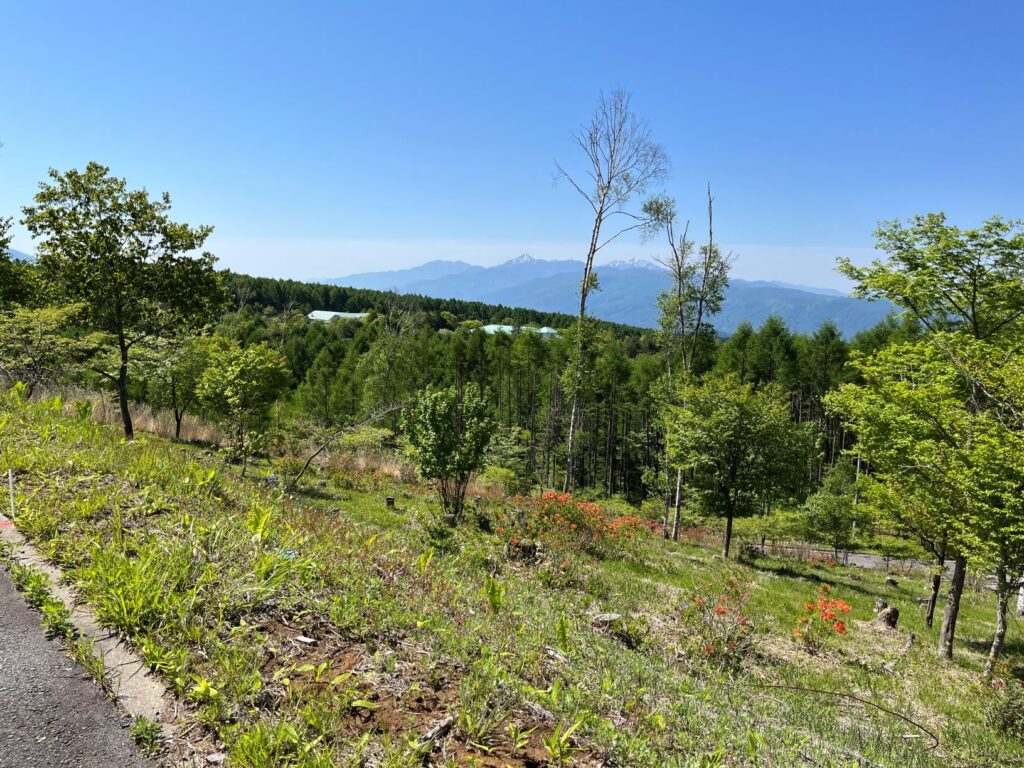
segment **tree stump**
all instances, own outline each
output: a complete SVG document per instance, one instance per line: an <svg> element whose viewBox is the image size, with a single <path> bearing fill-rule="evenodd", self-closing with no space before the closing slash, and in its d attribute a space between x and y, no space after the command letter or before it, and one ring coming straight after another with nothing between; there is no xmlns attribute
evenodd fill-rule
<svg viewBox="0 0 1024 768"><path fill-rule="evenodd" d="M890 629L896 629L899 618L899 610L894 606L889 606L886 601L876 598L875 605L876 616L873 622Z"/></svg>

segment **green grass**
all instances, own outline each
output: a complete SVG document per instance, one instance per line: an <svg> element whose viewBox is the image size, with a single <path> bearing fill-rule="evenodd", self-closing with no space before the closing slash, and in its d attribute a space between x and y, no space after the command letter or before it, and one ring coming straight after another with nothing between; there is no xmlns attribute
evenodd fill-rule
<svg viewBox="0 0 1024 768"><path fill-rule="evenodd" d="M669 543L651 536L590 552L547 550L534 562L515 557L494 530L494 517L510 503L489 498L454 531L444 526L427 488L371 474L313 471L295 496L271 489L257 476L244 481L214 453L145 436L125 444L115 431L66 413L58 403L26 405L9 399L0 409L0 435L18 482L18 527L67 571L104 623L116 628L181 696L180 719L226 744L230 763L241 766L586 765L661 766L774 765L994 766L1019 764L1024 744L993 726L1006 702L979 674L994 620L994 599L983 591L969 591L961 614L956 661L940 661L915 599L928 591L920 578L902 577L891 587L882 573L765 557L750 564L721 561L704 542ZM849 631L812 656L791 634L821 582L850 604ZM876 596L901 609L901 632L887 633L868 624ZM1002 675L1021 674L1024 646L1020 625L1012 623ZM726 633L696 599L711 607L729 595L743 620ZM595 627L594 615L616 613L622 618ZM941 745L929 752L930 739L914 722L938 736ZM172 760L181 744L163 744ZM396 509L384 506L385 495L397 497ZM908 629L918 640L904 651Z"/></svg>

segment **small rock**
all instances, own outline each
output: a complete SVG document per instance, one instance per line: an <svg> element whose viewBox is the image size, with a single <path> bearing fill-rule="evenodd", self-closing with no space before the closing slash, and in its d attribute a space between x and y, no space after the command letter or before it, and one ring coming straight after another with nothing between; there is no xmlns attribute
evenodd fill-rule
<svg viewBox="0 0 1024 768"><path fill-rule="evenodd" d="M885 580L885 584L889 586L894 586L892 587L898 586L898 582L895 578L891 576L887 576Z"/></svg>
<svg viewBox="0 0 1024 768"><path fill-rule="evenodd" d="M226 758L226 754L221 752L215 752L207 755L205 759L208 764L219 764L223 763Z"/></svg>
<svg viewBox="0 0 1024 768"><path fill-rule="evenodd" d="M612 613L601 613L593 617L592 626L600 628L609 626L622 618L622 614Z"/></svg>
<svg viewBox="0 0 1024 768"><path fill-rule="evenodd" d="M300 635L293 638L294 641L300 643L307 645L313 645L317 642L315 639L302 635Z"/></svg>

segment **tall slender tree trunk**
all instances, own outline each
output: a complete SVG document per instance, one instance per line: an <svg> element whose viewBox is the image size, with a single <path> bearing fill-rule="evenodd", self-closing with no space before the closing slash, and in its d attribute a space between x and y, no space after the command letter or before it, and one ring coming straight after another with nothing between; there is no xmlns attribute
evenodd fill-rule
<svg viewBox="0 0 1024 768"><path fill-rule="evenodd" d="M682 495L682 486L683 470L678 467L677 472L674 505L674 513L672 531L672 541L678 541L679 535Z"/></svg>
<svg viewBox="0 0 1024 768"><path fill-rule="evenodd" d="M575 440L577 427L579 404L580 399L578 394L574 394L570 416L566 463L566 471L563 486L563 493L571 491L574 487L575 451Z"/></svg>
<svg viewBox="0 0 1024 768"><path fill-rule="evenodd" d="M955 635L955 631L966 574L966 558L958 554L954 559L954 570L951 578L949 594L941 627L938 647L941 655L949 660L953 657L953 647Z"/></svg>
<svg viewBox="0 0 1024 768"><path fill-rule="evenodd" d="M932 576L931 587L931 592L929 598L925 619L926 625L929 628L933 627L934 615L938 600L942 577L942 570L940 570ZM940 563L940 568L943 566Z"/></svg>
<svg viewBox="0 0 1024 768"><path fill-rule="evenodd" d="M133 423L129 407L129 400L127 384L128 374L128 348L124 338L121 334L118 339L119 344L120 360L117 379L117 389L120 413L122 419L125 438L130 441L134 439Z"/></svg>
<svg viewBox="0 0 1024 768"><path fill-rule="evenodd" d="M1024 585L1022 585L1019 590L1017 604L1016 612L1019 617L1024 617Z"/></svg>
<svg viewBox="0 0 1024 768"><path fill-rule="evenodd" d="M1003 647L1007 630L1007 616L1009 608L1009 600L1011 588L1006 579L1005 569L1001 565L996 571L997 588L996 629L984 668L984 678L990 678L994 671L995 666Z"/></svg>
<svg viewBox="0 0 1024 768"><path fill-rule="evenodd" d="M730 551L733 528L733 510L731 504L727 511L727 521L726 528L723 551L723 557L728 559Z"/></svg>

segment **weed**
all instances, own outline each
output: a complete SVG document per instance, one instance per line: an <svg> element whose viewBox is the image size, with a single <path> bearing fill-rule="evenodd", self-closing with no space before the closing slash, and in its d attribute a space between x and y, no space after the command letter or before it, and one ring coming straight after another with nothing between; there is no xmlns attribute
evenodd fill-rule
<svg viewBox="0 0 1024 768"><path fill-rule="evenodd" d="M60 600L49 596L41 605L42 621L43 625L47 631L47 636L51 638L58 638L71 641L76 635L76 631L70 620L71 612Z"/></svg>
<svg viewBox="0 0 1024 768"><path fill-rule="evenodd" d="M523 731L515 722L511 722L505 727L509 735L511 756L515 757L518 752L527 746L531 735L537 729L537 725Z"/></svg>
<svg viewBox="0 0 1024 768"><path fill-rule="evenodd" d="M571 740L572 735L582 724L582 720L576 720L571 726L565 727L565 722L559 722L552 733L543 739L544 746L552 762L556 765L565 765L570 758L572 753L579 750Z"/></svg>
<svg viewBox="0 0 1024 768"><path fill-rule="evenodd" d="M113 698L115 694L112 678L106 667L104 654L96 650L94 639L80 636L71 643L69 648L72 658L96 681L99 686L109 697Z"/></svg>
<svg viewBox="0 0 1024 768"><path fill-rule="evenodd" d="M484 595L493 613L500 614L506 590L506 586L488 574L485 578L483 590Z"/></svg>
<svg viewBox="0 0 1024 768"><path fill-rule="evenodd" d="M160 724L140 714L133 721L130 727L130 733L143 755L150 757L159 756L164 750Z"/></svg>
<svg viewBox="0 0 1024 768"><path fill-rule="evenodd" d="M1024 681L1011 679L1007 681L1000 681L994 687L987 714L989 721L996 730L1005 735L1024 741Z"/></svg>

